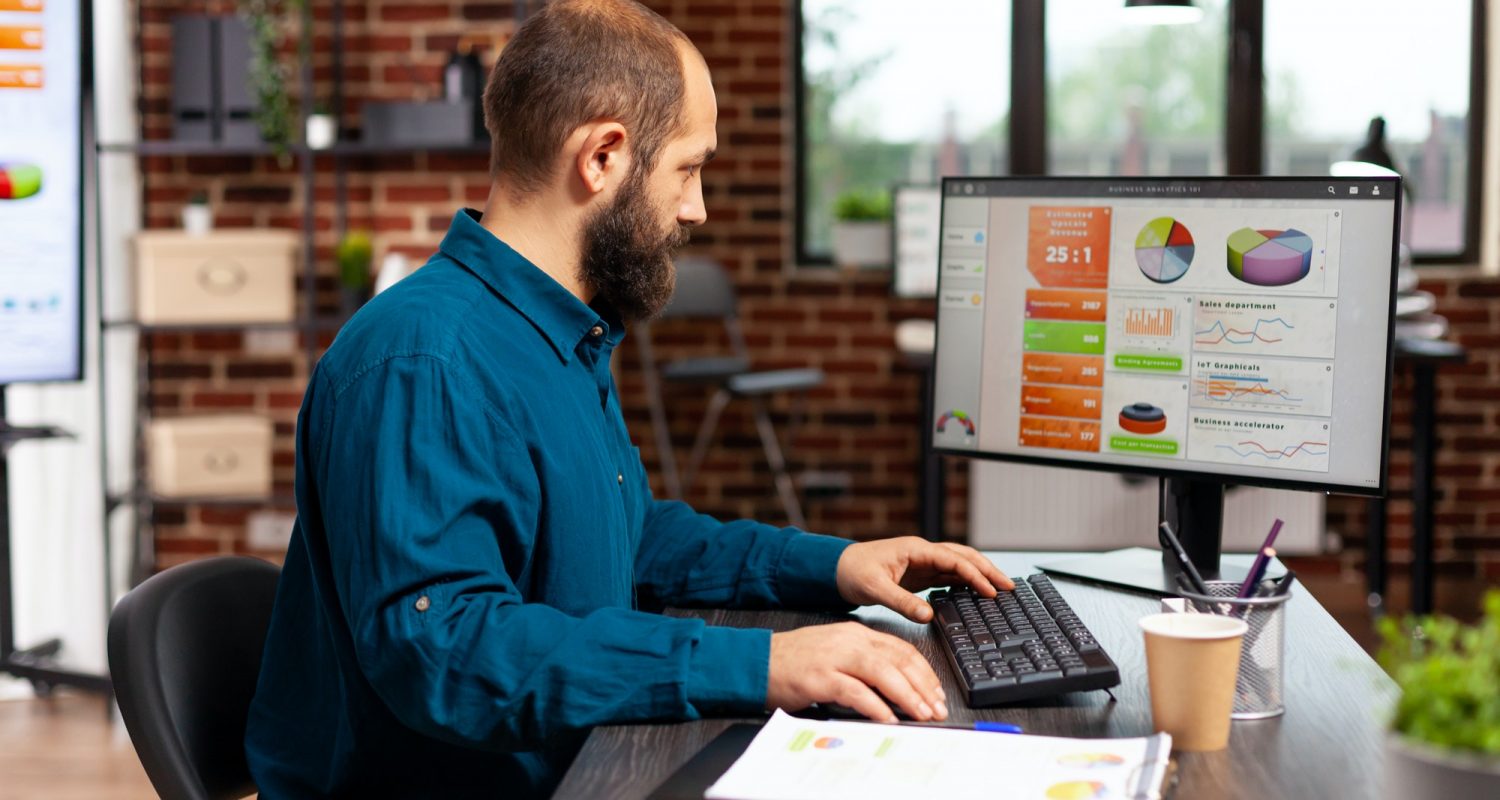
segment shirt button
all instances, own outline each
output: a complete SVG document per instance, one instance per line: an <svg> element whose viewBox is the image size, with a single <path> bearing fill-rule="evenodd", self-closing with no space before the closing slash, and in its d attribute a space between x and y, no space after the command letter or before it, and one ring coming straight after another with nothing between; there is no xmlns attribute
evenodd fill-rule
<svg viewBox="0 0 1500 800"><path fill-rule="evenodd" d="M422 594L415 602L415 609L419 612L424 612L429 609L431 604L428 596Z"/></svg>
<svg viewBox="0 0 1500 800"><path fill-rule="evenodd" d="M617 475L617 483L621 485L623 485L623 474L621 473Z"/></svg>
<svg viewBox="0 0 1500 800"><path fill-rule="evenodd" d="M599 325L595 325L589 330L589 335L593 337L598 337L603 335L604 331L603 327Z"/></svg>

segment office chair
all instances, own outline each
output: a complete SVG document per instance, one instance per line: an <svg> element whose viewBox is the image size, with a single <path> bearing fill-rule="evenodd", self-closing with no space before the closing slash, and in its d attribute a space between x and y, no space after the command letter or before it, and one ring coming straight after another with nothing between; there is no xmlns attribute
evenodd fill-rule
<svg viewBox="0 0 1500 800"><path fill-rule="evenodd" d="M131 740L156 791L166 800L205 800L242 797L256 791L243 752L248 711L255 689L279 574L277 566L249 557L222 557L177 566L149 578L127 594L111 613L108 631L108 659L116 697Z"/></svg>
<svg viewBox="0 0 1500 800"><path fill-rule="evenodd" d="M806 520L764 397L777 392L805 392L824 383L823 371L813 368L753 371L740 321L734 286L722 266L711 260L687 257L676 262L676 286L672 300L660 315L660 319L693 318L718 319L724 327L731 349L730 355L681 359L658 366L654 356L649 325L640 325L636 333L654 435L669 496L681 498L689 491L715 434L717 423L725 407L738 397L749 401L761 445L790 525L805 529ZM685 469L679 474L666 419L660 383L712 385L716 387L697 432Z"/></svg>

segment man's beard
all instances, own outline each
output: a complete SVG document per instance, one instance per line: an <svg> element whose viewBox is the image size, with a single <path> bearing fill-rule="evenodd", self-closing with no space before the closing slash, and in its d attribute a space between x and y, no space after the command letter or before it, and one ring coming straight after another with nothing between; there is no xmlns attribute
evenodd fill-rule
<svg viewBox="0 0 1500 800"><path fill-rule="evenodd" d="M594 214L584 225L580 276L583 283L627 321L640 321L655 318L671 299L675 285L674 252L689 241L689 229L675 222L664 232L659 221L661 215L645 192L645 171L636 171L621 188L614 201Z"/></svg>

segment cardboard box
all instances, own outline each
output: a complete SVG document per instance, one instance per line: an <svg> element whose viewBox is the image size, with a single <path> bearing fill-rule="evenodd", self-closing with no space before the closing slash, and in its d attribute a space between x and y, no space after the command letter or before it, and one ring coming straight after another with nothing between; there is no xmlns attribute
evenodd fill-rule
<svg viewBox="0 0 1500 800"><path fill-rule="evenodd" d="M272 490L271 450L274 424L269 419L254 415L212 415L151 420L147 428L148 472L150 487L154 494L169 497L205 496L268 497Z"/></svg>
<svg viewBox="0 0 1500 800"><path fill-rule="evenodd" d="M194 235L179 231L146 231L135 235L136 320L150 324L289 322L294 318L294 269L299 241L297 234L284 231L258 230L219 230L206 235Z"/></svg>

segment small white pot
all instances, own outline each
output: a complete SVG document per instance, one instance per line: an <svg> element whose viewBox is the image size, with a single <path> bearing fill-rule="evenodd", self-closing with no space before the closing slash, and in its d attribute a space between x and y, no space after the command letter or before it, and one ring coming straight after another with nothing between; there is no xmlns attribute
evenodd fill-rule
<svg viewBox="0 0 1500 800"><path fill-rule="evenodd" d="M321 150L328 149L336 142L337 134L334 118L328 114L313 114L308 116L305 127L305 142L308 148L314 150Z"/></svg>
<svg viewBox="0 0 1500 800"><path fill-rule="evenodd" d="M872 221L868 222L836 222L833 227L833 258L836 266L861 267L886 267L892 264L891 245L891 227L889 222Z"/></svg>
<svg viewBox="0 0 1500 800"><path fill-rule="evenodd" d="M182 227L185 232L192 235L205 235L211 232L213 225L213 218L211 206L204 204L190 203L182 207L181 212Z"/></svg>
<svg viewBox="0 0 1500 800"><path fill-rule="evenodd" d="M1408 739L1396 734L1389 734L1385 743L1384 797L1390 800L1456 800L1460 798L1500 797L1500 759L1487 759L1472 755L1445 750Z"/></svg>

